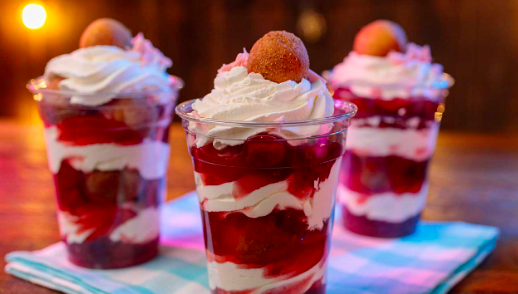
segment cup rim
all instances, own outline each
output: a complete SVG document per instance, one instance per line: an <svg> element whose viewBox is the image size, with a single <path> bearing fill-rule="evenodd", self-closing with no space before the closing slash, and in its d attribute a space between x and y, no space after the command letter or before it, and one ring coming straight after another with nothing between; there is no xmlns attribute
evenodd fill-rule
<svg viewBox="0 0 518 294"><path fill-rule="evenodd" d="M452 87L455 83L455 79L450 75L446 73L443 73L441 79L427 84L422 83L413 85L406 84L386 83L382 83L370 82L363 80L359 79L351 80L347 82L333 82L332 75L332 71L328 74L323 75L329 77L329 82L333 85L340 87L349 87L354 86L367 87L371 87L381 89L392 90L396 89L409 90L446 90Z"/></svg>
<svg viewBox="0 0 518 294"><path fill-rule="evenodd" d="M42 94L59 95L73 97L71 96L91 97L108 96L113 98L111 99L124 98L136 98L144 96L152 95L156 95L166 93L174 92L183 89L184 83L182 79L176 76L172 76L174 80L173 84L169 87L165 87L160 89L148 91L137 91L120 93L114 92L99 92L91 93L81 92L70 90L57 90L48 88L46 83L45 76L41 76L34 79L29 80L25 87L34 94Z"/></svg>
<svg viewBox="0 0 518 294"><path fill-rule="evenodd" d="M356 105L350 102L334 99L334 107L342 110L345 112L322 118L296 121L274 122L240 121L236 120L218 120L209 118L197 117L192 115L192 104L200 99L193 99L181 103L176 106L175 109L176 114L183 119L190 122L220 126L248 128L281 128L303 126L328 124L333 122L342 121L351 118L356 114L358 109Z"/></svg>

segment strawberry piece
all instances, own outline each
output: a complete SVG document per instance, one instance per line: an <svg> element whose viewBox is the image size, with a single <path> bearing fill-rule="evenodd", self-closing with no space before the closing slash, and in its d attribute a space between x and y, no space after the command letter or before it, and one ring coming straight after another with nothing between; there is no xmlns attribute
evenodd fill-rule
<svg viewBox="0 0 518 294"><path fill-rule="evenodd" d="M277 166L283 162L286 152L285 141L279 137L267 134L260 134L249 138L245 143L246 156L245 160L247 165L260 168L268 168Z"/></svg>
<svg viewBox="0 0 518 294"><path fill-rule="evenodd" d="M86 176L85 183L85 191L89 199L93 202L101 205L106 204L116 204L120 186L121 172L117 171L94 171Z"/></svg>
<svg viewBox="0 0 518 294"><path fill-rule="evenodd" d="M67 161L63 161L58 173L54 175L55 186L60 210L72 212L75 208L86 204L88 201L87 197L81 192L84 191L84 181L85 175L81 172L74 169Z"/></svg>
<svg viewBox="0 0 518 294"><path fill-rule="evenodd" d="M328 220L321 230L308 230L306 217L303 211L292 209L281 210L275 210L267 216L256 218L249 218L240 213L207 212L202 211L203 222L210 225L211 239L209 249L214 254L217 262L230 261L239 264L243 268L256 268L265 267L267 277L272 277L288 275L293 276L306 271L318 263L328 252Z"/></svg>

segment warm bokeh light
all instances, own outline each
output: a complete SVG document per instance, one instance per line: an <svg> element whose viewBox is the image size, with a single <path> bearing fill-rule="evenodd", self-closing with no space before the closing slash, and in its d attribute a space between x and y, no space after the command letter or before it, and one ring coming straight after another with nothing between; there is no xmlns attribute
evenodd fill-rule
<svg viewBox="0 0 518 294"><path fill-rule="evenodd" d="M28 28L31 29L38 29L42 27L45 23L47 15L47 14L43 6L36 4L28 4L23 8L22 15L23 24Z"/></svg>
<svg viewBox="0 0 518 294"><path fill-rule="evenodd" d="M311 42L316 42L322 37L326 30L326 22L325 17L321 14L313 10L309 9L303 11L300 15L299 19L297 22L297 26L299 34L301 34L306 41Z"/></svg>

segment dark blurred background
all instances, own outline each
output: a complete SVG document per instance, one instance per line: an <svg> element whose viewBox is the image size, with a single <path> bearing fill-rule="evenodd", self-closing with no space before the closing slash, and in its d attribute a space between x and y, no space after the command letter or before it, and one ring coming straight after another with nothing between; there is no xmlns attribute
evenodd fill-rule
<svg viewBox="0 0 518 294"><path fill-rule="evenodd" d="M180 95L181 100L202 97L212 89L216 70L224 63L231 62L244 46L249 50L255 41L268 31L282 29L294 32L305 41L310 56L312 69L318 72L329 69L343 60L350 50L355 33L364 25L373 20L383 18L398 22L406 29L409 39L418 44L430 44L435 61L444 65L445 70L455 78L456 82L447 101L443 129L465 132L518 134L518 16L518 0L346 0L342 1L220 0L181 1L139 0L102 1L98 0L51 0L35 2L0 0L0 10L4 14L0 19L0 85L2 93L0 111L0 118L16 119L25 123L34 123L38 121L35 105L25 87L27 81L42 74L46 63L51 58L77 49L80 34L91 21L101 17L112 17L124 23L135 34L140 31L174 61L174 66L168 71L184 79L186 84ZM29 30L22 24L21 9L28 3L37 3L45 7L47 14L46 23L40 30Z"/></svg>

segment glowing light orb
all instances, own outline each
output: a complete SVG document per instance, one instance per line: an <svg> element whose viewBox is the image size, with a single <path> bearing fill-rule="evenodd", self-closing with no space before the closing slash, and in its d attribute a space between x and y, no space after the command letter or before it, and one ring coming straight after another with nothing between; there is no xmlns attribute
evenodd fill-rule
<svg viewBox="0 0 518 294"><path fill-rule="evenodd" d="M33 4L28 4L23 8L22 15L23 24L28 28L31 29L38 29L42 27L45 23L47 15L46 11L45 10L41 5Z"/></svg>

